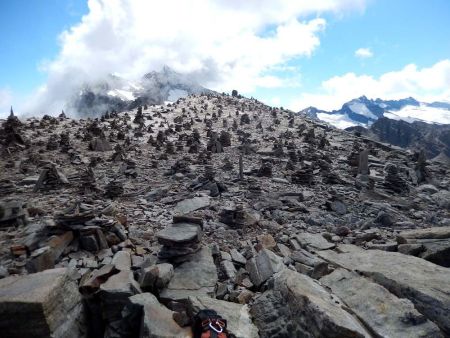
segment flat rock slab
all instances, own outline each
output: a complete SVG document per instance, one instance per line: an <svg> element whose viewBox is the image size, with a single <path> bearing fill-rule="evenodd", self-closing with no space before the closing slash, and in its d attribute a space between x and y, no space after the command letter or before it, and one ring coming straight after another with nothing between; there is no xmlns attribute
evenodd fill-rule
<svg viewBox="0 0 450 338"><path fill-rule="evenodd" d="M146 338L167 338L171 337L184 338L192 338L192 332L190 327L184 328L180 327L173 319L173 312L160 304L155 296L150 293L141 293L133 296L129 298L129 301L133 306L141 308L142 314L141 313L142 318L140 322L140 328L139 337Z"/></svg>
<svg viewBox="0 0 450 338"><path fill-rule="evenodd" d="M328 242L321 234L301 233L296 235L297 240L303 248L307 249L308 247L311 248L318 250L325 250L332 249L336 246L334 245L336 244Z"/></svg>
<svg viewBox="0 0 450 338"><path fill-rule="evenodd" d="M412 239L445 239L450 238L450 226L446 226L442 227L435 227L423 229L419 229L401 232L397 237L398 244L404 244L408 243Z"/></svg>
<svg viewBox="0 0 450 338"><path fill-rule="evenodd" d="M211 249L208 247L204 247L192 256L189 261L183 263L174 269L174 274L167 287L160 293L160 297L164 299L180 301L181 300L185 300L190 296L202 296L212 294L216 283L218 279L217 270L212 257Z"/></svg>
<svg viewBox="0 0 450 338"><path fill-rule="evenodd" d="M420 245L421 249L416 252L412 251L411 253L414 253L420 257L439 265L446 267L450 267L450 226L443 227L436 227L424 229L420 229L402 232L397 237L397 242L400 244L415 244Z"/></svg>
<svg viewBox="0 0 450 338"><path fill-rule="evenodd" d="M344 269L337 269L332 273L320 279L320 282L330 288L332 292L345 302L364 324L368 327L380 337L400 338L409 337L407 338L441 337L441 332L436 324L426 319L426 317L418 312L410 300L398 298L382 286L373 282L367 278L361 276L354 272L348 271Z"/></svg>
<svg viewBox="0 0 450 338"><path fill-rule="evenodd" d="M355 317L345 310L339 299L335 297L310 277L285 268L284 270L273 276L273 288L265 292L252 304L250 312L262 338L287 337L330 337L349 338L372 337Z"/></svg>
<svg viewBox="0 0 450 338"><path fill-rule="evenodd" d="M202 232L200 228L197 224L181 223L177 223L169 226L157 233L158 242L164 245L183 244L199 242L201 240Z"/></svg>
<svg viewBox="0 0 450 338"><path fill-rule="evenodd" d="M78 291L77 283L71 278L69 269L59 268L28 275L8 277L0 280L0 337L12 337L80 337L84 336L79 326L82 316L81 296Z"/></svg>
<svg viewBox="0 0 450 338"><path fill-rule="evenodd" d="M210 197L206 196L201 196L203 197L196 197L178 202L176 206L175 207L175 213L182 214L186 214L199 209L202 209L209 206L210 204Z"/></svg>
<svg viewBox="0 0 450 338"><path fill-rule="evenodd" d="M322 258L336 265L349 270L355 270L370 278L379 284L383 286L400 298L406 298L410 300L418 310L422 313L430 320L436 323L446 334L450 335L450 270L419 258L398 253L377 250L357 251L340 254L334 251L328 250L316 253Z"/></svg>
<svg viewBox="0 0 450 338"><path fill-rule="evenodd" d="M199 310L208 309L213 309L227 321L227 328L229 332L237 338L255 338L259 337L258 330L251 320L248 306L230 302L215 299L208 297L189 297L188 302L188 309L190 314L195 315Z"/></svg>

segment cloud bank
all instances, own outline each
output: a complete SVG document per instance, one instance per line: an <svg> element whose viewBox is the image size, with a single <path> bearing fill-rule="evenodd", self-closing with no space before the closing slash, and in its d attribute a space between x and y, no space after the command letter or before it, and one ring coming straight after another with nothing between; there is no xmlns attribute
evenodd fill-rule
<svg viewBox="0 0 450 338"><path fill-rule="evenodd" d="M319 15L329 12L341 15L350 11L364 10L367 0L245 0L183 0L88 0L89 13L77 24L60 35L61 50L56 58L41 65L48 74L48 82L38 90L25 108L31 113L59 111L67 98L83 83L97 80L112 72L127 78L137 78L151 70L157 70L166 65L181 73L189 73L205 86L222 91L238 88L245 93L250 93L258 87L276 87L295 82L293 78L281 78L271 74L272 69L298 57L310 56L320 44L320 32L326 27L326 21Z"/></svg>
<svg viewBox="0 0 450 338"><path fill-rule="evenodd" d="M310 106L314 106L320 109L327 110L339 109L344 103L354 98L364 95L370 98L397 99L412 96L420 101L428 102L439 101L446 101L450 102L450 59L445 59L429 67L420 68L413 64L409 64L400 70L386 73L377 78L369 75L358 75L352 72L339 76L333 77L323 82L317 92L300 94L298 99L293 100L288 107L296 111Z"/></svg>

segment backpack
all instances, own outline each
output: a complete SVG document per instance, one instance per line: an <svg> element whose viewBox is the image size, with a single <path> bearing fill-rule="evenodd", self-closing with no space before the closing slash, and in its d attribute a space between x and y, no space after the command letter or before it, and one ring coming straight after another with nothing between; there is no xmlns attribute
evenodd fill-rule
<svg viewBox="0 0 450 338"><path fill-rule="evenodd" d="M227 321L218 315L216 311L208 309L204 309L206 310L201 310L195 315L194 320L194 338L228 338L227 325Z"/></svg>

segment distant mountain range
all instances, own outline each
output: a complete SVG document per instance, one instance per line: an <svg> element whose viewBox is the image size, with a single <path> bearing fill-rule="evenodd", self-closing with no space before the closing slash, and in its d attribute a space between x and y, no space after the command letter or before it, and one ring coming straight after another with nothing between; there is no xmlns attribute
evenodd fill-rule
<svg viewBox="0 0 450 338"><path fill-rule="evenodd" d="M420 102L411 97L397 100L368 99L365 95L344 104L341 109L329 112L318 109L314 107L309 107L299 112L315 119L322 120L342 129L353 126L358 126L369 127L380 118L385 117L396 120L403 120L409 122L419 121L433 123L450 124L450 102L438 102L428 103Z"/></svg>
<svg viewBox="0 0 450 338"><path fill-rule="evenodd" d="M428 103L420 102L411 97L399 100L385 100L379 99L373 100L363 96L343 104L341 109L329 112L310 107L298 112L311 118L324 121L337 127L386 143L415 150L424 150L428 158L436 158L440 161L450 161L450 103L444 102L438 102Z"/></svg>
<svg viewBox="0 0 450 338"><path fill-rule="evenodd" d="M429 159L438 156L440 160L449 160L450 154L450 103L444 102L438 102L428 103L420 102L411 97L399 100L372 100L362 96L344 104L341 109L329 112L312 107L306 108L299 112L311 118L321 120L343 129L386 143L415 150L424 150Z"/></svg>
<svg viewBox="0 0 450 338"><path fill-rule="evenodd" d="M71 99L68 103L68 109L76 113L80 116L98 116L107 111L119 111L130 110L145 104L162 104L167 101L175 101L179 98L192 94L206 93L212 91L201 86L194 81L187 75L179 74L166 66L159 72L153 71L146 74L138 81L130 81L115 75L110 75L105 79L96 83L85 84Z"/></svg>

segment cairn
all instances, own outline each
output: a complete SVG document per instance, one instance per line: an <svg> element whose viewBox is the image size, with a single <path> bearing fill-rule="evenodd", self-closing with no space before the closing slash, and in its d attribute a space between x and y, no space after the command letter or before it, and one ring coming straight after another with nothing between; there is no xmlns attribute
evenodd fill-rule
<svg viewBox="0 0 450 338"><path fill-rule="evenodd" d="M38 180L35 185L34 192L52 190L60 188L63 185L69 184L69 182L65 175L57 168L55 164L49 163L42 170Z"/></svg>
<svg viewBox="0 0 450 338"><path fill-rule="evenodd" d="M57 150L59 146L59 139L58 135L54 134L52 134L47 141L46 148L46 150L50 151Z"/></svg>
<svg viewBox="0 0 450 338"><path fill-rule="evenodd" d="M2 179L4 180L0 180L0 196L6 196L10 195L16 191L16 187L14 183L14 182L8 179Z"/></svg>
<svg viewBox="0 0 450 338"><path fill-rule="evenodd" d="M272 163L271 162L266 160L267 161L264 161L258 171L257 176L260 177L272 177L273 167Z"/></svg>
<svg viewBox="0 0 450 338"><path fill-rule="evenodd" d="M300 169L294 172L292 175L291 179L292 183L296 184L305 185L313 185L314 183L314 177L313 170L312 166L305 165Z"/></svg>
<svg viewBox="0 0 450 338"><path fill-rule="evenodd" d="M387 163L384 169L384 170L386 174L383 184L386 189L387 190L396 193L400 193L404 192L409 191L409 189L407 183L400 177L399 173L398 168L395 164L391 163Z"/></svg>
<svg viewBox="0 0 450 338"><path fill-rule="evenodd" d="M157 236L158 241L162 246L157 256L162 260L170 262L181 262L189 259L189 255L193 254L201 249L201 241L203 234L203 222L201 219L190 217L174 217L174 221L173 224L158 232L156 236Z"/></svg>
<svg viewBox="0 0 450 338"><path fill-rule="evenodd" d="M124 192L123 183L117 180L113 180L109 182L105 188L105 196L108 198L115 198L120 196L123 195Z"/></svg>

